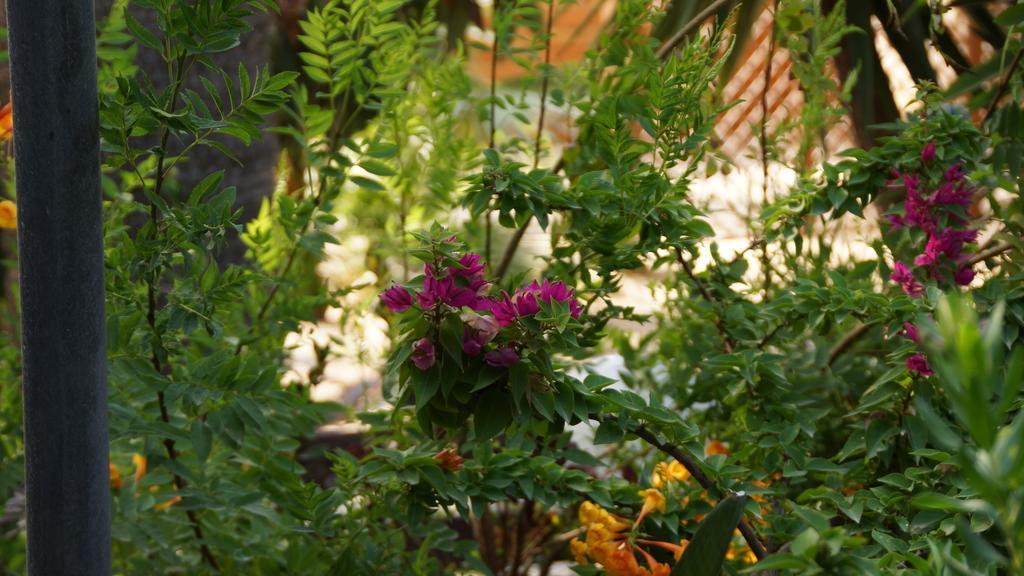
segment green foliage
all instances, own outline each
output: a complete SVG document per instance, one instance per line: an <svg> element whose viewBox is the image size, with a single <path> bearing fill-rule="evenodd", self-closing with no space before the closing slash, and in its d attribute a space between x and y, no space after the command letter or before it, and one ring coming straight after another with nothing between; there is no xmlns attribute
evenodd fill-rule
<svg viewBox="0 0 1024 576"><path fill-rule="evenodd" d="M923 81L917 109L868 150L852 149L833 162L822 138L863 86L854 74L839 84L830 72L845 40L861 37L842 17L864 7L840 4L829 13L815 0L775 2L775 49L790 52L805 107L765 137L763 161L793 170L793 186L777 185L774 200L744 207L761 217L745 250L718 243L707 205L694 194L698 177L729 165L715 145L714 121L731 107L714 88L733 55L734 23L750 21L753 1L664 54L646 31L667 20L642 0L619 0L614 18L582 64L548 65L547 2L500 1L492 13L494 44L444 46L439 2L314 2L299 25L297 71L218 67L211 56L238 45L252 15L277 3L238 0L118 2L98 30L104 194L115 574L527 574L563 561L585 576L602 573L618 560L634 574L784 573L789 574L1015 574L1024 570L1021 381L1024 377L1018 98L979 119ZM893 172L939 184L952 164L961 163L976 198L941 217L987 231L983 243L948 258L979 273L966 288L930 280L922 295L906 295L892 280L895 262L926 250L920 237L874 224L880 216L906 214L905 195ZM241 222L236 192L218 171L186 185L178 170L198 154L232 155L225 138L246 145L271 136L286 142L278 186L252 221ZM23 474L17 332L12 329L0 346L0 501L15 501ZM379 373L386 403L362 410L311 401L330 361L343 357ZM473 80L467 66L476 50L510 60L526 76L515 86ZM327 309L340 332L312 346L315 365L307 372L295 369L291 343L321 320ZM0 525L0 572L23 571L23 530L18 513ZM311 441L319 425L341 418L358 427L348 451ZM533 220L550 235L550 251L527 267L516 246ZM559 148L535 110L538 91L550 124L555 108L571 121L577 143ZM155 52L169 72L166 86L145 77L133 63L142 49ZM241 263L222 262L223 247L238 235L249 251ZM317 265L340 259L341 277L320 281ZM654 303L639 315L636 286L645 284ZM331 474L315 483L303 465L315 460ZM997 20L1018 34L1015 8ZM1009 73L1006 93L1017 95L1020 78ZM613 536L594 531L596 509ZM379 345L366 336L369 326L388 338Z"/></svg>

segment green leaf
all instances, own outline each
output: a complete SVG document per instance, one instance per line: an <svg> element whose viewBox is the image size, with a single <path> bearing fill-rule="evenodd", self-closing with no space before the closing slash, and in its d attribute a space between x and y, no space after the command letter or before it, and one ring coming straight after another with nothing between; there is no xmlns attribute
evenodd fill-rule
<svg viewBox="0 0 1024 576"><path fill-rule="evenodd" d="M1008 8L994 18L996 23L1005 26L1016 26L1024 23L1024 4L1018 4Z"/></svg>
<svg viewBox="0 0 1024 576"><path fill-rule="evenodd" d="M730 495L718 504L707 516L698 529L680 560L672 570L671 576L719 576L722 571L722 566L735 530L742 517L746 497L742 495Z"/></svg>
<svg viewBox="0 0 1024 576"><path fill-rule="evenodd" d="M195 420L191 427L191 433L192 447L199 462L205 462L209 455L212 443L212 433L209 427L202 420Z"/></svg>
<svg viewBox="0 0 1024 576"><path fill-rule="evenodd" d="M500 387L492 387L483 393L479 399L474 414L474 430L478 441L487 441L505 430L512 420L511 402L506 391Z"/></svg>

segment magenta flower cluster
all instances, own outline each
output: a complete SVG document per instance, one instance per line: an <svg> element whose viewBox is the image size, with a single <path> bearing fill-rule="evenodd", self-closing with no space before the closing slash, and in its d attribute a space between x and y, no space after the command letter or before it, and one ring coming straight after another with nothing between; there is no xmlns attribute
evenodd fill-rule
<svg viewBox="0 0 1024 576"><path fill-rule="evenodd" d="M967 227L968 223L964 215L974 199L975 189L967 180L961 164L957 163L944 172L941 183L935 187L930 187L916 174L897 175L897 186L901 181L905 194L903 215L893 214L886 217L894 230L905 228L919 231L928 236L923 252L915 257L911 266L902 261L896 261L890 280L900 285L905 293L912 296L920 296L925 290L920 278L931 278L940 283L949 277L958 285L969 285L975 274L968 262L970 256L964 255L964 245L977 242L978 231ZM922 150L921 158L925 165L935 160L935 143L930 143Z"/></svg>
<svg viewBox="0 0 1024 576"><path fill-rule="evenodd" d="M961 163L957 163L943 172L940 184L932 187L917 174L895 174L894 186L902 186L905 193L902 215L893 214L886 216L893 231L905 228L922 233L927 237L923 251L913 259L912 264L896 260L890 279L908 295L919 298L924 292L923 278L930 278L940 283L950 279L958 285L965 286L973 281L975 274L964 251L965 245L976 243L979 230L969 228L966 213L974 198L976 190L967 180ZM918 353L907 358L908 370L929 377L932 373L925 355ZM921 151L921 160L926 166L935 161L937 145L930 141ZM903 335L918 343L917 328L912 324L904 323Z"/></svg>
<svg viewBox="0 0 1024 576"><path fill-rule="evenodd" d="M490 366L507 368L519 362L519 345L510 338L497 338L502 330L540 311L540 303L567 303L572 318L577 319L583 311L573 292L564 282L544 280L519 288L511 297L504 291L496 297L489 296L491 285L485 278L486 265L478 254L466 253L458 260L458 264L445 269L429 264L425 265L422 289L414 293L399 285L393 285L380 295L380 299L392 312L401 313L415 307L437 323L443 313L459 313L463 326L462 353L473 357L483 355L483 360ZM419 370L429 370L437 361L437 350L434 340L424 336L413 343L410 356L412 362ZM488 346L498 340L504 342L487 351Z"/></svg>

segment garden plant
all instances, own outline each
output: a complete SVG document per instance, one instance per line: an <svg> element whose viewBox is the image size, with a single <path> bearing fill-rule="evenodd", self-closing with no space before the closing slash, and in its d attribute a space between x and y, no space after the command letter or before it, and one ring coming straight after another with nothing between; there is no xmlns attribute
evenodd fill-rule
<svg viewBox="0 0 1024 576"><path fill-rule="evenodd" d="M256 17L286 8L273 0L117 0L97 21L105 231L113 574L563 574L637 576L744 574L1024 575L1024 245L1021 38L1024 4L994 8L991 24L1005 39L986 63L963 72L951 89L921 77L906 111L848 151L831 150L825 134L848 120L865 67L836 71L848 43L866 34L843 1L705 2L621 0L581 61L555 65L552 21L572 0L482 2L493 30L483 40L451 34L446 0L331 0L311 2L296 23L293 55L264 67L224 66L221 56L239 45ZM743 103L720 89L743 49L752 7L768 8L770 49L787 52L804 101L780 122L761 121L751 159L729 158L716 141L715 121ZM0 574L23 574L25 537L19 502L24 480L17 285L5 279L0 368L0 558ZM187 179L182 168L209 155L238 163L234 149L263 139L281 142L276 188L248 220L222 170ZM714 225L715 196L700 184L742 162L763 167L763 190L744 207L745 247L726 247ZM374 369L380 402L314 402L329 363L342 357ZM888 2L891 17L903 23L924 16L939 39L951 2ZM312 441L320 427L333 421L358 429L346 450ZM7 153L0 228L13 228L13 165ZM314 338L312 368L296 369L296 350L305 337ZM329 315L338 332L323 341L309 335ZM317 272L342 259L342 281L323 281ZM524 239L540 232L548 245L540 258ZM518 69L517 79L497 85L498 64ZM159 61L163 80L141 69L142 56ZM472 59L483 58L490 78L468 72ZM0 138L11 134L9 107L0 113ZM4 231L7 269L18 262ZM244 259L226 258L230 246L243 246ZM326 463L329 474L313 475L312 460ZM558 121L571 141L552 136Z"/></svg>

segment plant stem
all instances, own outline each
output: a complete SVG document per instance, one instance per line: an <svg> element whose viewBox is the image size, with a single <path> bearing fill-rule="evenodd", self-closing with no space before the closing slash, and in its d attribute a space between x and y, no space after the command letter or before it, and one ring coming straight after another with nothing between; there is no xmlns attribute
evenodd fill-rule
<svg viewBox="0 0 1024 576"><path fill-rule="evenodd" d="M675 35L660 46L656 53L657 58L664 60L678 44L682 42L686 36L701 24L709 15L732 0L717 0L698 14L681 28ZM496 280L500 281L504 275L514 256L530 222L528 219L517 231L508 244L496 272ZM565 160L563 155L550 170L553 175L561 172L565 165ZM487 259L490 260L490 221L488 217L487 224ZM548 22L550 31L551 17Z"/></svg>
<svg viewBox="0 0 1024 576"><path fill-rule="evenodd" d="M492 42L490 80L490 125L488 146L492 151L495 147L496 123L496 103L497 65L499 52L498 23L499 14L498 5L498 0L494 1L493 31L494 37ZM491 209L487 210L485 218L485 260L489 262L491 258L492 248L492 234Z"/></svg>
<svg viewBox="0 0 1024 576"><path fill-rule="evenodd" d="M999 102L1005 93L1011 79L1024 54L1024 48L1017 51L1017 53L1010 65L999 86L995 95L986 110L985 114L981 120L982 124L990 118L994 112Z"/></svg>
<svg viewBox="0 0 1024 576"><path fill-rule="evenodd" d="M768 98L772 74L772 64L774 53L774 37L775 17L774 13L770 13L771 20L765 70L764 75L764 85L761 96L761 103L762 115L760 125L760 147L763 176L762 189L762 208L768 204L768 190L769 170L767 126L770 112ZM762 263L764 283L764 300L768 299L771 286L771 270L769 254L769 245L767 241L762 245Z"/></svg>
<svg viewBox="0 0 1024 576"><path fill-rule="evenodd" d="M629 431L663 453L671 456L682 464L696 481L710 494L721 495L722 491L703 471L695 460L676 446L668 442L662 442L655 433L640 424ZM749 523L745 518L740 520L738 528L750 548L760 561L770 555ZM616 421L608 420L606 421L614 423Z"/></svg>
<svg viewBox="0 0 1024 576"><path fill-rule="evenodd" d="M161 346L159 332L156 324L157 302L156 292L161 276L161 269L158 265L151 273L147 286L147 322L153 334L153 342L151 346L151 362L155 372L170 376L172 371L169 364L164 366L160 360L159 350ZM203 559L216 572L220 572L220 566L212 552L204 541L204 533L198 515L192 510L185 511L194 534L200 545L200 552ZM166 148L169 138L170 129L166 125L162 128L157 158L156 173L154 183L154 199L160 199L164 180L164 163L166 156ZM177 67L170 102L170 112L173 113L178 100L185 70L185 58L183 54L177 61ZM160 233L159 219L159 210L155 201L150 202L150 215L154 238L158 238ZM170 419L163 390L157 392L160 416L163 423L170 424ZM170 461L177 462L176 442L171 438L163 438L162 442ZM176 489L180 492L187 486L187 482L178 474L172 471L172 480Z"/></svg>

